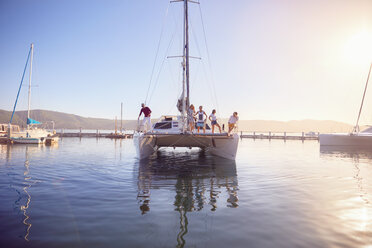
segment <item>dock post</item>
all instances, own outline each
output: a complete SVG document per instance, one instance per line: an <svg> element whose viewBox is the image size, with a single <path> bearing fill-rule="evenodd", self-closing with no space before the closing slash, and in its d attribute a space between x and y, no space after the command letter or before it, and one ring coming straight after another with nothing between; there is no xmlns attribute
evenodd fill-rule
<svg viewBox="0 0 372 248"><path fill-rule="evenodd" d="M98 128L96 131L96 136L98 139Z"/></svg>
<svg viewBox="0 0 372 248"><path fill-rule="evenodd" d="M62 138L64 135L64 129L62 129Z"/></svg>
<svg viewBox="0 0 372 248"><path fill-rule="evenodd" d="M255 139L255 132L253 132L253 139Z"/></svg>
<svg viewBox="0 0 372 248"><path fill-rule="evenodd" d="M284 139L286 139L286 132L284 132Z"/></svg>
<svg viewBox="0 0 372 248"><path fill-rule="evenodd" d="M80 132L79 136L82 137L82 128L80 126Z"/></svg>
<svg viewBox="0 0 372 248"><path fill-rule="evenodd" d="M243 132L241 131L240 139L241 138L243 138Z"/></svg>
<svg viewBox="0 0 372 248"><path fill-rule="evenodd" d="M302 140L304 140L304 132L302 132Z"/></svg>
<svg viewBox="0 0 372 248"><path fill-rule="evenodd" d="M271 139L271 132L269 132L269 139Z"/></svg>

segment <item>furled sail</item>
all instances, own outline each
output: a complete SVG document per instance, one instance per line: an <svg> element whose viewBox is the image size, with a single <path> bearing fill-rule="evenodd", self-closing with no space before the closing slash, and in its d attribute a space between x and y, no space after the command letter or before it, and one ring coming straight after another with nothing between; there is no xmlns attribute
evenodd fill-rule
<svg viewBox="0 0 372 248"><path fill-rule="evenodd" d="M182 114L182 98L179 98L177 104L177 108ZM188 105L189 107L189 102L187 98L186 103L185 109L187 113Z"/></svg>

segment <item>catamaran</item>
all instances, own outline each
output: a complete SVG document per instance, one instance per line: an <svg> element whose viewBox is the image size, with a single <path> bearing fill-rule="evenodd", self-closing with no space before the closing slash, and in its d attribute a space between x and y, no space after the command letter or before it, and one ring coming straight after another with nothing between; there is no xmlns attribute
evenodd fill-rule
<svg viewBox="0 0 372 248"><path fill-rule="evenodd" d="M218 134L207 131L206 133L193 133L190 129L188 114L188 110L190 105L190 82L189 77L190 73L189 62L189 35L188 6L189 2L195 3L189 0L180 0L172 2L183 2L184 10L183 21L184 25L183 36L183 61L182 66L183 70L182 93L177 106L182 114L175 116L162 116L158 122L154 124L150 131L144 132L136 132L133 137L139 159L147 158L160 148L167 147L175 148L178 147L183 147L190 148L197 147L217 156L232 160L235 160L238 146L239 138L238 133L233 133L229 134L225 132Z"/></svg>
<svg viewBox="0 0 372 248"><path fill-rule="evenodd" d="M32 70L33 54L34 46L35 45L31 44L26 63L23 73L21 82L18 91L11 118L9 123L9 127L10 127L13 119L19 95L23 82L28 63L30 60L29 82L28 89L28 100L27 123L27 128L23 131L16 132L12 132L12 128L8 128L8 137L13 143L30 144L39 144L46 143L47 139L51 142L58 142L58 137L54 135L55 134L43 128L37 127L43 123L30 118L31 110L30 112L31 98L31 88Z"/></svg>
<svg viewBox="0 0 372 248"><path fill-rule="evenodd" d="M355 146L368 147L372 147L372 126L360 132L359 121L361 115L365 97L371 72L372 68L372 63L371 63L368 74L360 107L359 112L356 123L351 133L337 134L319 134L319 141L321 146Z"/></svg>

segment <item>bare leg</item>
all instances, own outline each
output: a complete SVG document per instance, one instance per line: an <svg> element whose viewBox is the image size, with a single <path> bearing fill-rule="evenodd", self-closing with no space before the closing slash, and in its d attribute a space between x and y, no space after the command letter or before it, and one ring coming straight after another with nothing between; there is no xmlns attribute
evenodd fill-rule
<svg viewBox="0 0 372 248"><path fill-rule="evenodd" d="M214 132L215 125L212 125L212 135Z"/></svg>
<svg viewBox="0 0 372 248"><path fill-rule="evenodd" d="M220 134L221 132L221 128L219 124L216 124L219 129Z"/></svg>

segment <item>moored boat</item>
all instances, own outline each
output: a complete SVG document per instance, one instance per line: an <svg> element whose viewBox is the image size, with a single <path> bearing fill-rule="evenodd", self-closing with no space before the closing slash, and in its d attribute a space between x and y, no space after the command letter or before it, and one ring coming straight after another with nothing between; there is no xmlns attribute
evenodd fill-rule
<svg viewBox="0 0 372 248"><path fill-rule="evenodd" d="M18 91L12 114L10 121L8 125L7 134L8 139L13 143L24 144L40 144L44 143L48 140L46 139L53 140L52 144L58 141L58 137L56 137L55 132L51 132L43 128L37 127L42 124L41 122L34 120L30 118L31 110L30 111L31 99L31 89L32 69L32 65L34 45L32 43L31 45L22 77L22 79ZM27 121L26 119L27 124L27 128L23 131L15 131L11 128L12 124L11 124L13 119L18 99L21 87L22 87L23 81L27 66L30 60L30 69L28 91L28 102ZM54 121L53 123L53 130L54 128Z"/></svg>
<svg viewBox="0 0 372 248"><path fill-rule="evenodd" d="M355 146L368 147L372 147L372 127L368 128L364 131L360 132L359 122L363 107L365 97L372 68L372 63L371 63L368 74L360 107L359 112L356 123L351 133L329 134L319 134L319 142L321 146Z"/></svg>
<svg viewBox="0 0 372 248"><path fill-rule="evenodd" d="M178 109L182 114L178 116L163 116L158 122L153 125L152 129L147 132L138 132L133 135L134 142L139 159L143 159L148 157L158 149L164 147L186 147L188 148L197 147L209 152L214 155L228 159L235 160L239 140L239 136L235 133L228 133L224 132L220 134L213 133L208 130L204 133L197 133L190 131L190 120L194 116L189 116L190 98L190 86L189 79L190 75L189 58L189 32L188 9L188 4L194 2L187 0L173 1L175 2L183 2L184 10L184 16L183 20L184 24L183 37L183 56L176 56L182 58L182 72L183 76L182 85L182 93L177 105Z"/></svg>

